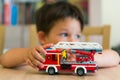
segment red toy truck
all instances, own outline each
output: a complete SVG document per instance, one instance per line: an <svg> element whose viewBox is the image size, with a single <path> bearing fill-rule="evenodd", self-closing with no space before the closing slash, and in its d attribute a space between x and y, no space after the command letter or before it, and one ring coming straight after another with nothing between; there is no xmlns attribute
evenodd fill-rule
<svg viewBox="0 0 120 80"><path fill-rule="evenodd" d="M85 74L89 72L92 73L97 72L95 71L99 68L98 67L94 60L94 55L97 51L98 53L102 51L102 46L100 44L92 42L60 42L58 43L52 47L48 49L46 49L47 53L45 57L44 67L43 68L39 68L40 71L43 70L46 72L47 72L51 75L53 75L54 74L62 71L63 72L73 72L79 75L79 76L83 76ZM75 55L74 56L75 60L68 60L69 56L69 54Z"/></svg>

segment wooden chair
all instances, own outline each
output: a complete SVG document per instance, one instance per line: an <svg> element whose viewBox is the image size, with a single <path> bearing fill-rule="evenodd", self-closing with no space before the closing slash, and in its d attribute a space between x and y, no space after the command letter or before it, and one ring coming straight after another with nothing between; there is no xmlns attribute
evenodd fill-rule
<svg viewBox="0 0 120 80"><path fill-rule="evenodd" d="M29 28L29 34L30 42L29 46L32 47L36 46L38 43L37 33L36 26L34 25L30 25Z"/></svg>
<svg viewBox="0 0 120 80"><path fill-rule="evenodd" d="M84 32L82 32L85 37L85 41L90 41L90 36L95 35L101 35L102 37L102 43L103 49L109 49L110 47L110 25L105 25L103 26L86 26L83 31Z"/></svg>
<svg viewBox="0 0 120 80"><path fill-rule="evenodd" d="M110 45L110 25L106 25L102 26L86 26L83 31L84 32L82 32L85 37L85 41L87 42L91 40L90 39L89 40L90 36L95 35L101 35L102 37L102 43L103 49L108 49ZM29 29L30 33L30 47L32 47L38 44L37 34L35 25L30 25Z"/></svg>
<svg viewBox="0 0 120 80"><path fill-rule="evenodd" d="M0 55L3 53L4 45L5 33L5 27L4 26L0 26Z"/></svg>

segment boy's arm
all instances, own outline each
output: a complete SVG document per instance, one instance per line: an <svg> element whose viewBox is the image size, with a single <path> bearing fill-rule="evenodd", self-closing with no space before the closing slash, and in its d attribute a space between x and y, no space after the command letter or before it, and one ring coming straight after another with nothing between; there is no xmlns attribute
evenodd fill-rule
<svg viewBox="0 0 120 80"><path fill-rule="evenodd" d="M1 56L0 57L0 64L4 67L9 67L7 68L18 66L26 62L28 64L34 68L37 68L39 65L39 67L43 67L43 63L45 60L42 56L41 54L45 55L47 52L46 53L45 48L51 47L53 44L45 44L47 45L40 46L36 46L32 48L16 48L9 50L4 54Z"/></svg>
<svg viewBox="0 0 120 80"><path fill-rule="evenodd" d="M103 54L95 54L95 60L97 63L99 67L108 67L117 66L118 65L120 61L120 57L117 52L116 52L112 50L105 50L101 53Z"/></svg>
<svg viewBox="0 0 120 80"><path fill-rule="evenodd" d="M27 54L27 53L29 49L30 48L13 48L15 49L8 50L6 53L1 56L0 57L0 64L5 67L14 67L19 65L23 63L25 63L25 59L24 58L25 54Z"/></svg>

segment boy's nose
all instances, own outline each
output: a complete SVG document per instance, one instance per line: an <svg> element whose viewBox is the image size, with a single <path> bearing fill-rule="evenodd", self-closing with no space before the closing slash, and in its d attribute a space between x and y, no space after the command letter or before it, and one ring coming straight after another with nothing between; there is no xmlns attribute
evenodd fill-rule
<svg viewBox="0 0 120 80"><path fill-rule="evenodd" d="M71 37L67 40L70 42L75 42L76 40L72 37Z"/></svg>

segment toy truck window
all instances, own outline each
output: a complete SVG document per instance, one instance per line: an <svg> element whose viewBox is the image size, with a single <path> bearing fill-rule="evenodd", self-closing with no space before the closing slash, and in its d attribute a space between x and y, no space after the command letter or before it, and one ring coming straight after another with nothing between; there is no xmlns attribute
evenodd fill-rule
<svg viewBox="0 0 120 80"><path fill-rule="evenodd" d="M57 61L57 55L54 55L53 53L52 57L52 61Z"/></svg>

